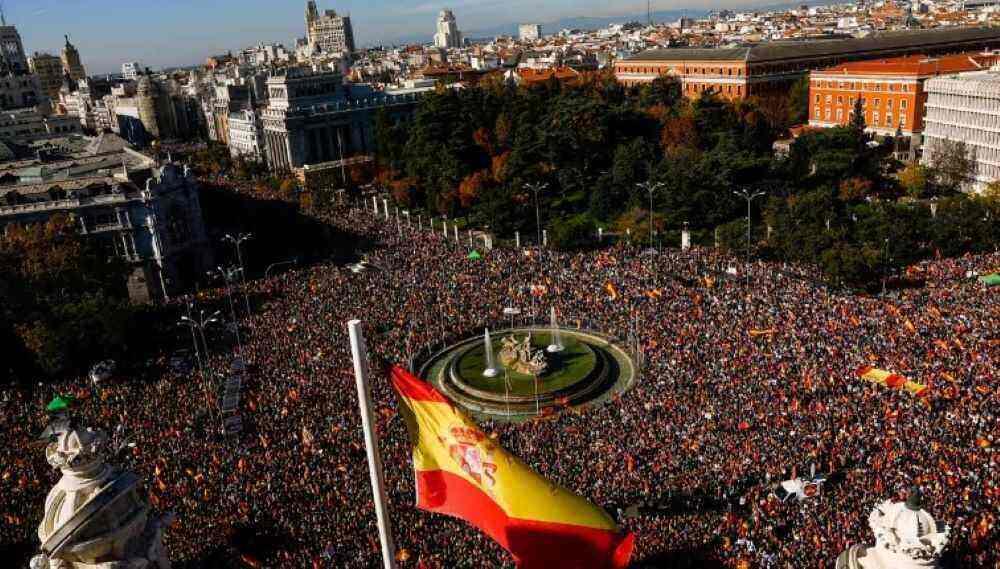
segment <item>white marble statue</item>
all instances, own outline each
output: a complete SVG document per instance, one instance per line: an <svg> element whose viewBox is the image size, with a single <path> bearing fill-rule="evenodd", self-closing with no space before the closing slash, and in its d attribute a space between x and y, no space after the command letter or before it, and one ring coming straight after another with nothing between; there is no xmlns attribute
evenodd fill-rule
<svg viewBox="0 0 1000 569"><path fill-rule="evenodd" d="M876 538L875 547L866 548L861 545L853 545L837 559L836 569L926 569L939 567L941 554L947 545L950 529L946 524L939 525L924 508L919 490L914 490L906 502L894 502L886 501L876 506L869 516L869 524Z"/></svg>
<svg viewBox="0 0 1000 569"><path fill-rule="evenodd" d="M46 431L45 435L49 440L45 452L48 463L62 472L62 477L46 498L44 517L38 529L42 552L31 560L30 569L170 569L170 563L162 544L162 533L173 517L150 517L148 505L138 492L138 479L133 473L117 470L105 461L109 443L103 432L78 426L70 418L60 417Z"/></svg>

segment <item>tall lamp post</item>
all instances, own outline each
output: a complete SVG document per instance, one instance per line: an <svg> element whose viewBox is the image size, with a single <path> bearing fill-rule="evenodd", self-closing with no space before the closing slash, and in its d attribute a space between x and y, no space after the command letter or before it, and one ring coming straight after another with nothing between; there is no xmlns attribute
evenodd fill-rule
<svg viewBox="0 0 1000 569"><path fill-rule="evenodd" d="M252 233L240 233L236 236L227 233L222 239L233 244L236 250L241 273L241 284L242 282L248 318L250 315L250 308L249 301L246 289L246 269L243 261L241 247L243 243L253 237Z"/></svg>
<svg viewBox="0 0 1000 569"><path fill-rule="evenodd" d="M659 182L645 181L647 182L638 183L637 187L647 192L649 196L650 203L649 212L649 240L651 250L654 246L653 237L653 202L654 194L664 186L664 184Z"/></svg>
<svg viewBox="0 0 1000 569"><path fill-rule="evenodd" d="M549 184L545 183L528 183L524 186L534 193L534 197L536 213L536 220L537 242L540 249L542 245L542 237L540 223L539 192L547 188Z"/></svg>
<svg viewBox="0 0 1000 569"><path fill-rule="evenodd" d="M733 191L734 194L745 199L747 202L747 261L746 273L748 290L750 286L750 273L751 251L751 242L752 238L751 231L751 208L753 200L766 195L766 192L761 191L751 194L748 190L744 189L739 191Z"/></svg>
<svg viewBox="0 0 1000 569"><path fill-rule="evenodd" d="M239 326L236 314L235 307L232 297L231 290L232 284L240 270L239 268L231 267L225 269L221 267L217 267L216 272L224 281L226 286L226 293L230 306L234 329L238 347L239 347L242 354L242 344L239 330Z"/></svg>
<svg viewBox="0 0 1000 569"><path fill-rule="evenodd" d="M195 329L200 335L205 354L206 362L208 358L208 348L205 333L205 329L209 326L219 322L220 311L216 311L210 315L206 316L205 310L200 310L196 316L191 314L192 305L188 304L188 316L182 316L178 324L189 327L192 333L192 338L195 339ZM205 382L209 381L201 358L199 356L198 361L204 389L206 393L206 398L211 397ZM198 352L197 341L195 341L196 355Z"/></svg>

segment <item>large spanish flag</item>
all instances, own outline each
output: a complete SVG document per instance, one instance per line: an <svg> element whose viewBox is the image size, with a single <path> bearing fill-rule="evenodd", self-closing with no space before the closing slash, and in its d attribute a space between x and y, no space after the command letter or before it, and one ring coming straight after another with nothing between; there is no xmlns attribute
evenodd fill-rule
<svg viewBox="0 0 1000 569"><path fill-rule="evenodd" d="M929 389L926 385L911 381L903 376L881 369L870 366L863 366L855 372L859 377L867 381L881 385L893 389L903 389L918 397L925 397L930 394Z"/></svg>
<svg viewBox="0 0 1000 569"><path fill-rule="evenodd" d="M478 426L430 385L397 366L391 372L393 384L401 398L401 409L414 442L413 458L416 477L417 504L419 508L460 518L476 526L510 552L521 569L542 568L616 569L628 566L634 543L633 535L622 536L608 514L581 497L542 477L483 433Z"/></svg>

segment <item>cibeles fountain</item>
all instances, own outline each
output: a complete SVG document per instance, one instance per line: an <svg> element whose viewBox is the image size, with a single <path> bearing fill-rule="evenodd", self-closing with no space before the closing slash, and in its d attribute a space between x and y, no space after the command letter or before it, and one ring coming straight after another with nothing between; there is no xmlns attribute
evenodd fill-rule
<svg viewBox="0 0 1000 569"><path fill-rule="evenodd" d="M927 569L940 567L940 556L947 545L950 529L947 525L938 523L923 507L923 501L919 490L914 489L905 503L886 501L876 506L869 516L869 524L876 538L875 547L853 545L839 556L836 563L836 569Z"/></svg>
<svg viewBox="0 0 1000 569"><path fill-rule="evenodd" d="M162 544L162 532L172 521L172 516L158 517L150 515L149 506L140 494L138 477L132 472L118 470L107 463L108 439L102 431L82 427L67 416L61 414L46 430L42 437L47 441L45 454L49 464L61 471L62 477L48 495L43 519L38 529L42 552L31 559L30 569L170 569L170 562Z"/></svg>

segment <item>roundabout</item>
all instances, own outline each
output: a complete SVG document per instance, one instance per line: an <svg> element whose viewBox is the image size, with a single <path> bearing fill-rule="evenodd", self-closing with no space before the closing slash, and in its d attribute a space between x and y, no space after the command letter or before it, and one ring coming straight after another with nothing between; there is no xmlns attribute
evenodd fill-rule
<svg viewBox="0 0 1000 569"><path fill-rule="evenodd" d="M547 327L508 329L464 340L446 347L420 366L420 375L475 417L507 421L515 421L550 415L565 409L578 409L599 403L633 386L638 370L630 354L606 336L594 332Z"/></svg>

